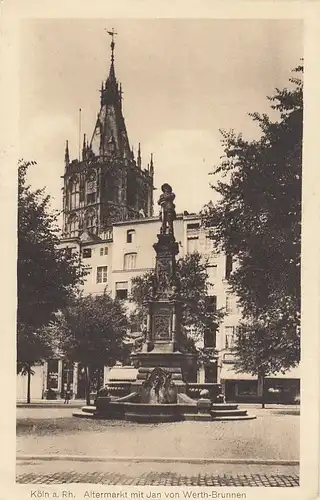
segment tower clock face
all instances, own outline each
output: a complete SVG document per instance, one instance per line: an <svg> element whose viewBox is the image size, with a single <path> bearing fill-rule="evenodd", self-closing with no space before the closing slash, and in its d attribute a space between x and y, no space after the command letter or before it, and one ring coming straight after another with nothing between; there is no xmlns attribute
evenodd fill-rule
<svg viewBox="0 0 320 500"><path fill-rule="evenodd" d="M96 188L95 190L96 185L95 187L95 181L93 180L91 180L87 182L87 191L88 193L95 192Z"/></svg>

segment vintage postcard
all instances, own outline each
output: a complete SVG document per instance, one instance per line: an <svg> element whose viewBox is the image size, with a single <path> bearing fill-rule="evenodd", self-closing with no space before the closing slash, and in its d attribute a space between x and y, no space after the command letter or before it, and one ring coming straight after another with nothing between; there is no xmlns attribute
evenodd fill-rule
<svg viewBox="0 0 320 500"><path fill-rule="evenodd" d="M148 499L221 498L316 498L318 493L319 397L319 237L319 179L317 157L319 4L304 2L166 3L125 2L115 5L108 1L97 3L70 2L65 6L33 2L2 7L3 101L2 139L3 235L5 344L3 366L3 455L0 468L3 486L0 498Z"/></svg>

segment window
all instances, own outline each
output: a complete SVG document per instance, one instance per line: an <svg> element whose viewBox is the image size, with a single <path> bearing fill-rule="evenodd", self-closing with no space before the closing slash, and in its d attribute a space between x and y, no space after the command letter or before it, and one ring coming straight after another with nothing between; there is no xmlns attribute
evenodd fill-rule
<svg viewBox="0 0 320 500"><path fill-rule="evenodd" d="M198 244L199 242L198 237L188 237L187 242L187 251L188 253L192 253L198 251Z"/></svg>
<svg viewBox="0 0 320 500"><path fill-rule="evenodd" d="M190 231L199 230L200 226L200 224L198 223L188 223L187 226L187 231Z"/></svg>
<svg viewBox="0 0 320 500"><path fill-rule="evenodd" d="M226 326L225 329L225 347L226 349L230 349L233 347L234 343L234 330L235 330L233 326Z"/></svg>
<svg viewBox="0 0 320 500"><path fill-rule="evenodd" d="M92 253L92 249L91 248L90 248L83 249L83 253L82 251L83 258L91 258Z"/></svg>
<svg viewBox="0 0 320 500"><path fill-rule="evenodd" d="M127 270L135 269L136 267L136 260L137 254L135 253L129 253L124 255L124 269Z"/></svg>
<svg viewBox="0 0 320 500"><path fill-rule="evenodd" d="M100 256L107 255L108 255L108 247L104 247L100 248Z"/></svg>
<svg viewBox="0 0 320 500"><path fill-rule="evenodd" d="M110 230L106 231L105 235L105 239L107 239L112 240L113 238L113 231L112 229L108 229Z"/></svg>
<svg viewBox="0 0 320 500"><path fill-rule="evenodd" d="M208 271L208 274L209 280L213 278L217 277L217 265L213 264L209 264L207 267Z"/></svg>
<svg viewBox="0 0 320 500"><path fill-rule="evenodd" d="M96 177L94 173L92 173L88 179L86 181L86 194L87 204L91 204L96 202Z"/></svg>
<svg viewBox="0 0 320 500"><path fill-rule="evenodd" d="M210 331L206 331L204 334L204 347L213 348L215 347L216 343L216 329L214 328Z"/></svg>
<svg viewBox="0 0 320 500"><path fill-rule="evenodd" d="M226 312L229 314L236 313L237 311L237 303L235 297L230 294L227 294L226 299Z"/></svg>
<svg viewBox="0 0 320 500"><path fill-rule="evenodd" d="M97 267L97 277L96 282L99 283L106 283L107 281L107 266L101 266Z"/></svg>
<svg viewBox="0 0 320 500"><path fill-rule="evenodd" d="M127 233L127 243L133 243L135 239L135 230L128 230Z"/></svg>
<svg viewBox="0 0 320 500"><path fill-rule="evenodd" d="M226 261L225 278L227 279L229 278L232 272L233 266L232 256L229 254L227 254L226 257Z"/></svg>
<svg viewBox="0 0 320 500"><path fill-rule="evenodd" d="M217 303L217 298L214 294L213 296L210 296L206 297L206 303L208 312L213 313L217 312L216 311Z"/></svg>
<svg viewBox="0 0 320 500"><path fill-rule="evenodd" d="M116 288L116 298L122 300L123 300L127 299L128 295L128 282L116 282L115 286Z"/></svg>
<svg viewBox="0 0 320 500"><path fill-rule="evenodd" d="M79 226L78 219L76 215L72 215L69 219L69 228L70 236L73 237L77 236L78 234L78 230Z"/></svg>
<svg viewBox="0 0 320 500"><path fill-rule="evenodd" d="M86 215L86 227L89 231L94 229L96 220L95 214L94 210L90 209Z"/></svg>
<svg viewBox="0 0 320 500"><path fill-rule="evenodd" d="M256 396L258 392L258 386L257 381L253 380L254 381L241 381L237 384L236 389L236 395L241 396Z"/></svg>
<svg viewBox="0 0 320 500"><path fill-rule="evenodd" d="M71 182L71 187L70 204L70 208L71 210L77 208L79 205L79 182L78 184L77 180L74 180L72 181Z"/></svg>
<svg viewBox="0 0 320 500"><path fill-rule="evenodd" d="M50 359L47 363L47 369L48 367L47 376L47 389L57 389L58 387L58 360L54 359Z"/></svg>

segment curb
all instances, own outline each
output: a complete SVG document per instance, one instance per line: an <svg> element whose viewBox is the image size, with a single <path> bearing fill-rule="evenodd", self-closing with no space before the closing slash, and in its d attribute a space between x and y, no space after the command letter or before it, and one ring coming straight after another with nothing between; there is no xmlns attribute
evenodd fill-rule
<svg viewBox="0 0 320 500"><path fill-rule="evenodd" d="M299 460L274 460L230 458L219 458L207 459L203 458L167 457L123 457L95 456L73 455L17 455L16 460L21 461L70 461L93 462L124 462L157 463L178 463L211 464L237 464L268 465L291 466L299 466Z"/></svg>
<svg viewBox="0 0 320 500"><path fill-rule="evenodd" d="M63 409L61 410L68 409L76 409L80 408L80 409L85 405L81 404L53 404L49 403L45 404L38 403L34 403L34 404L27 405L21 404L17 404L16 407L17 409L21 408L30 409L40 409L38 408L45 409Z"/></svg>

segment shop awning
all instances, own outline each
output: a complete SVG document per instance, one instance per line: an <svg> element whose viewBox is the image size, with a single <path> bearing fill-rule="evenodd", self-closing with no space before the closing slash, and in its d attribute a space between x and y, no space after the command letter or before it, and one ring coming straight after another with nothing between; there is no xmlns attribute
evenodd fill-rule
<svg viewBox="0 0 320 500"><path fill-rule="evenodd" d="M224 365L226 366L222 366L220 377L221 380L257 380L257 377L252 375L248 373L237 373L234 369L232 365Z"/></svg>
<svg viewBox="0 0 320 500"><path fill-rule="evenodd" d="M220 377L221 380L257 380L257 377L247 373L237 373L235 370L233 365L223 365L221 370ZM280 372L266 377L266 378L271 379L300 379L300 367L298 366L289 370L284 374Z"/></svg>

